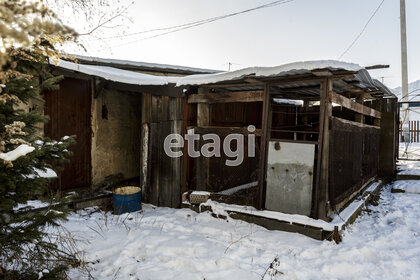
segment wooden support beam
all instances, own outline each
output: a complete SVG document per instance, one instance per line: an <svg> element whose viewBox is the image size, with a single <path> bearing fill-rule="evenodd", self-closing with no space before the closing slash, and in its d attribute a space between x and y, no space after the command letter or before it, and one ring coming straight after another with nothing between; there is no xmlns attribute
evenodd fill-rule
<svg viewBox="0 0 420 280"><path fill-rule="evenodd" d="M322 82L325 78L321 77L317 77L312 74L308 74L296 75L292 77L278 77L274 78L269 81L258 81L258 83L247 83L240 81L232 82L231 84L225 83L210 84L200 85L200 87L209 88L221 88L240 87L261 86L263 82L267 83L271 86L277 85L281 85L300 84L314 82ZM357 72L352 72L346 71L343 73L339 73L333 72L334 76L330 77L331 79L336 80L348 79L352 79Z"/></svg>
<svg viewBox="0 0 420 280"><path fill-rule="evenodd" d="M209 184L209 171L210 163L209 158L201 156L197 159L196 163L197 185L197 190L201 190L206 191ZM197 108L197 126L211 126L211 105L203 103L198 103Z"/></svg>
<svg viewBox="0 0 420 280"><path fill-rule="evenodd" d="M329 126L330 118L332 115L332 105L331 94L333 85L331 79L326 79L321 84L320 93L321 91L320 110L320 129L318 151L317 173L315 191L315 197L314 214L315 218L327 221L328 217L327 215L328 211L328 188L329 144Z"/></svg>
<svg viewBox="0 0 420 280"><path fill-rule="evenodd" d="M338 121L344 124L347 124L355 126L362 128L369 128L380 129L380 127L379 126L363 124L359 122L351 121L337 117L332 116L331 118L330 116L330 120ZM334 130L335 130L334 125L332 125L331 129Z"/></svg>
<svg viewBox="0 0 420 280"><path fill-rule="evenodd" d="M278 86L285 85L295 84L306 83L313 83L317 82L321 83L326 79L322 77L316 77L312 74L308 77L304 77L294 76L291 78L289 77L277 79L274 81L270 81L270 86L271 86L280 85ZM336 75L336 74L333 76L329 79L336 80L350 79L354 78L354 73L346 73L348 74Z"/></svg>
<svg viewBox="0 0 420 280"><path fill-rule="evenodd" d="M244 80L249 83L254 84L263 85L264 83L254 78L245 78Z"/></svg>
<svg viewBox="0 0 420 280"><path fill-rule="evenodd" d="M357 113L355 117L355 121L359 123L364 123L364 115L360 113ZM363 105L364 103L364 98L363 94L361 94L356 97L356 102L359 104Z"/></svg>
<svg viewBox="0 0 420 280"><path fill-rule="evenodd" d="M339 105L348 109L364 115L370 116L376 118L381 118L381 112L358 103L352 101L352 100L345 97L339 94L335 93L331 91L329 94L330 94L331 101Z"/></svg>
<svg viewBox="0 0 420 280"><path fill-rule="evenodd" d="M376 110L381 111L381 103L383 100L384 99L380 99L378 100L374 100L373 103L373 108ZM381 119L376 118L373 120L373 124L376 126L381 126Z"/></svg>
<svg viewBox="0 0 420 280"><path fill-rule="evenodd" d="M334 74L330 71L328 70L313 70L311 73L316 76L319 77L332 77L333 75Z"/></svg>
<svg viewBox="0 0 420 280"><path fill-rule="evenodd" d="M252 102L263 101L263 91L240 91L238 92L231 92L215 93L193 94L188 96L188 103L210 103L208 104L217 103L241 102Z"/></svg>
<svg viewBox="0 0 420 280"><path fill-rule="evenodd" d="M211 122L211 109L209 104L201 103L200 102L197 106L197 125L201 127L208 126L210 126Z"/></svg>
<svg viewBox="0 0 420 280"><path fill-rule="evenodd" d="M189 126L188 125L187 130L194 129L196 133L200 134L209 133L213 133L218 134L223 132L225 133L230 131L232 133L241 133L245 135L253 134L257 136L261 136L262 135L262 131L261 129L257 129L252 133L251 134L248 130L248 126L240 127L231 127L211 126L199 126L201 127L195 126Z"/></svg>
<svg viewBox="0 0 420 280"><path fill-rule="evenodd" d="M258 209L263 209L265 205L265 192L266 170L265 171L266 163L266 155L267 151L266 151L268 132L269 128L270 108L270 91L269 86L267 83L264 87L263 112L262 110L262 130L260 150L259 161L259 172L258 176L259 188Z"/></svg>

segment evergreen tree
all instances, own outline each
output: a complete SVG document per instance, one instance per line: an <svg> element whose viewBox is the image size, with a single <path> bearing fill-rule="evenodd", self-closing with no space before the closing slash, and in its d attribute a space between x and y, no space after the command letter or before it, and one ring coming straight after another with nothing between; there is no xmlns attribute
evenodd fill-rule
<svg viewBox="0 0 420 280"><path fill-rule="evenodd" d="M66 147L74 142L74 137L66 137L57 141L40 137L39 124L46 121L45 117L35 110L29 112L21 109L32 100L40 97L41 91L58 89L57 82L63 77L55 77L48 72L49 59L57 60L58 56L54 49L54 44L75 35L71 29L61 25L53 13L39 2L10 1L0 1L0 31L2 35L0 42L0 204L0 278L13 279L38 279L40 272L48 270L43 279L61 278L68 265L77 261L70 253L64 250L45 232L47 226L57 226L58 221L65 218L66 211L58 208L59 200L46 212L29 212L24 209L16 210L18 203L25 203L29 200L52 195L49 185L49 179L42 175L45 171L54 169L70 155Z"/></svg>

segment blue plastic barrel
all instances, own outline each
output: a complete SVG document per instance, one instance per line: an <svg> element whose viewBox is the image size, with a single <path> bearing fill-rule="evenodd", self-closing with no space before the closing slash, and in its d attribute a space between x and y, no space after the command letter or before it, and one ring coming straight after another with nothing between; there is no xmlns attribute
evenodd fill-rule
<svg viewBox="0 0 420 280"><path fill-rule="evenodd" d="M120 187L115 189L113 193L113 205L114 213L118 215L123 213L134 212L142 209L141 202L141 188L134 186L126 186Z"/></svg>

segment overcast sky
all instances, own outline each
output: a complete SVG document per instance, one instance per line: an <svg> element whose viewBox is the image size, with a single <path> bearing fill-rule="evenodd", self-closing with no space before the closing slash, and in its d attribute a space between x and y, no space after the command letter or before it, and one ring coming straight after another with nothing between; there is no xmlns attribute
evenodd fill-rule
<svg viewBox="0 0 420 280"><path fill-rule="evenodd" d="M138 40L156 33L139 36L120 38L110 41L107 48L92 42L88 44L88 55L103 57L227 70L230 61L234 70L250 66L273 66L296 61L327 59L338 59L359 33L382 0L296 0L274 7L255 11L152 39L146 40ZM391 69L371 71L372 76L381 80L391 87L399 86L401 81L400 50L399 0L385 0L383 5L358 41L341 60L358 63L362 66L377 64L389 64ZM183 24L235 12L272 2L267 0L138 0L130 7L128 14L134 22L126 22L124 29L128 33ZM409 81L420 79L420 0L406 0L407 8L407 20ZM115 31L110 29L110 36Z"/></svg>

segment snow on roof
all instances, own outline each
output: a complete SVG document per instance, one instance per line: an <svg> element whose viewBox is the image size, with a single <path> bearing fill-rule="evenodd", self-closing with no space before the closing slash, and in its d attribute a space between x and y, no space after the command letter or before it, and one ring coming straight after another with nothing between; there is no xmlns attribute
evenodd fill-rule
<svg viewBox="0 0 420 280"><path fill-rule="evenodd" d="M175 77L157 76L146 74L105 66L89 65L73 63L68 61L60 60L57 66L61 68L99 77L116 82L119 82L127 84L140 85L166 85L170 83L176 83L179 78Z"/></svg>
<svg viewBox="0 0 420 280"><path fill-rule="evenodd" d="M271 67L251 67L229 72L224 72L212 74L200 74L187 76L179 79L177 86L190 85L200 85L240 79L247 76L260 77L274 77L309 73L313 70L320 69L327 69L333 71L337 70L358 71L365 69L356 64L333 60L321 60L317 61L311 61L297 62Z"/></svg>
<svg viewBox="0 0 420 280"><path fill-rule="evenodd" d="M408 100L411 101L420 101L420 79L418 80L417 80L408 84ZM396 87L398 88L394 88L393 91L400 101L402 100L402 88L400 87Z"/></svg>
<svg viewBox="0 0 420 280"><path fill-rule="evenodd" d="M129 66L137 68L140 70L146 68L146 69L165 70L171 70L174 72L189 72L190 74L201 73L216 73L222 71L216 70L206 69L190 67L174 65L163 64L143 62L115 59L110 59L95 57L86 56L78 55L70 55L83 62L89 62L103 64L109 64L110 66L114 66L118 65L123 66Z"/></svg>

